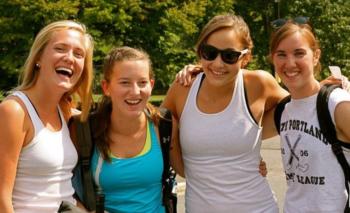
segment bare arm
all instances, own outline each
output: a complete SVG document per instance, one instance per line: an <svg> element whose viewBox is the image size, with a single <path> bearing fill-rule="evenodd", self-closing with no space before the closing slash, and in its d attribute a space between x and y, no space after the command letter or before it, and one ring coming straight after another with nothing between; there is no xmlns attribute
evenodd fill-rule
<svg viewBox="0 0 350 213"><path fill-rule="evenodd" d="M0 206L1 212L6 213L13 213L14 211L12 201L12 196L16 173L17 166L20 153L26 137L27 129L25 121L25 112L19 103L12 99L3 101L0 105L0 127L0 154L1 158L0 165Z"/></svg>
<svg viewBox="0 0 350 213"><path fill-rule="evenodd" d="M176 74L175 81L176 82L184 86L191 86L191 85L196 77L200 72L203 72L202 67L199 65L194 65L190 64L188 65L187 65L181 70Z"/></svg>
<svg viewBox="0 0 350 213"><path fill-rule="evenodd" d="M337 135L338 139L342 140L342 141L350 143L350 101L339 103L335 109L335 120L337 132Z"/></svg>
<svg viewBox="0 0 350 213"><path fill-rule="evenodd" d="M264 80L265 90L265 95L267 96L265 106L265 111L263 117L262 125L263 127L262 138L265 139L275 136L278 134L274 122L274 113L276 105L285 97L289 94L286 90L283 89L273 77L272 75L268 74Z"/></svg>
<svg viewBox="0 0 350 213"><path fill-rule="evenodd" d="M177 121L174 117L173 120L173 124L172 135L173 135L171 143L170 154L170 161L171 165L174 169L176 172L178 174L183 177L185 177L184 171L184 167L182 157L181 147L179 141L179 134Z"/></svg>
<svg viewBox="0 0 350 213"><path fill-rule="evenodd" d="M178 83L174 82L169 89L165 98L161 106L167 108L172 112L174 121L173 126L173 132L172 149L170 157L171 157L171 163L173 167L179 175L184 177L184 167L182 157L181 146L181 142L179 139L179 130L178 126L184 104L186 100L189 89L189 87L184 87Z"/></svg>

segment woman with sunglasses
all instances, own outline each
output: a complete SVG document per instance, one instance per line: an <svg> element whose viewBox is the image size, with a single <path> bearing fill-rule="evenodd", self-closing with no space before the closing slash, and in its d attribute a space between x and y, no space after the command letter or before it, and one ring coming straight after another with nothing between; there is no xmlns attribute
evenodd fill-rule
<svg viewBox="0 0 350 213"><path fill-rule="evenodd" d="M280 132L282 157L288 186L285 198L284 212L343 212L348 199L348 194L344 182L344 173L333 152L331 145L318 136L312 130L320 129L317 113L316 104L317 95L321 87L319 82L314 77L320 70L320 61L321 51L318 42L309 24L299 24L290 19L272 34L270 42L270 54L275 70L290 93L291 101L286 104L281 116ZM335 126L338 140L342 141L342 147L350 148L350 94L339 88L331 92L328 103L328 108ZM272 116L268 115L264 121L264 127L269 134L273 135L277 133ZM294 123L304 124L302 130L292 125L284 125ZM343 151L349 163L350 157L349 151ZM348 206L346 212L350 211Z"/></svg>
<svg viewBox="0 0 350 213"><path fill-rule="evenodd" d="M273 108L287 94L267 72L259 71L252 72L244 69L250 59L253 45L248 26L241 17L227 14L217 16L210 20L201 32L196 47L199 62L203 68L203 72L198 75L191 87L185 87L176 82L171 86L164 101L163 105L172 111L179 123L180 129L180 139L186 179L186 212L196 213L215 212L269 212L274 213L279 211L275 199L266 179L261 176L258 171L262 133L261 123L263 114Z"/></svg>

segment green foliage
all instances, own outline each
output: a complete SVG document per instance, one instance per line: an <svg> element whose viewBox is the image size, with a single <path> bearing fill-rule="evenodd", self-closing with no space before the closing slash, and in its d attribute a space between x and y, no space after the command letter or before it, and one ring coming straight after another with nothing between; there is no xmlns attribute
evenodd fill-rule
<svg viewBox="0 0 350 213"><path fill-rule="evenodd" d="M5 97L4 92L0 91L0 103Z"/></svg>
<svg viewBox="0 0 350 213"><path fill-rule="evenodd" d="M62 19L71 19L80 21L87 26L95 41L94 64L96 75L94 91L99 91L100 76L103 59L112 47L124 45L141 48L150 54L157 80L155 90L155 94L164 94L177 72L186 64L196 62L194 46L201 28L206 24L209 19L218 14L232 12L242 16L250 27L255 46L254 51L254 59L248 66L252 69L262 69L271 71L271 66L267 60L269 36L271 32L270 22L276 18L274 11L276 4L274 0L255 1L237 0L122 0L115 1L109 0L3 0L0 3L0 25L1 29L0 40L0 90L8 90L16 85L18 75L28 53L35 36L42 27L51 22ZM345 75L350 76L350 0L280 0L281 17L309 16L314 26L316 33L321 42L322 54L322 63L324 67L323 77L328 75L327 65L339 65Z"/></svg>
<svg viewBox="0 0 350 213"><path fill-rule="evenodd" d="M321 76L323 78L329 75L328 66L331 65L335 65L340 66L344 75L350 77L350 5L350 1L346 0L292 0L288 1L286 13L291 17L300 16L305 16L309 17L315 32L319 40L322 51L322 55L321 62L324 66Z"/></svg>

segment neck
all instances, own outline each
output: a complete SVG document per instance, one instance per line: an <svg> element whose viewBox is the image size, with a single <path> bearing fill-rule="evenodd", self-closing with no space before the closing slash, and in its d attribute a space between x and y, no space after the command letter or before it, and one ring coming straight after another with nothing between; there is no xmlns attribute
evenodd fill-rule
<svg viewBox="0 0 350 213"><path fill-rule="evenodd" d="M111 117L111 122L109 130L113 133L118 133L124 135L132 135L142 130L146 127L147 122L147 118L145 114L146 113L141 113L138 117L134 117L124 116L114 110L112 110Z"/></svg>
<svg viewBox="0 0 350 213"><path fill-rule="evenodd" d="M315 94L320 90L320 86L319 82L315 79L313 79L313 81L302 87L290 90L291 97L294 99L301 99L309 97Z"/></svg>
<svg viewBox="0 0 350 213"><path fill-rule="evenodd" d="M231 98L235 85L235 79L234 79L225 85L214 85L205 79L204 79L202 83L201 89L205 95L207 97L212 100L214 100L223 97L230 96Z"/></svg>
<svg viewBox="0 0 350 213"><path fill-rule="evenodd" d="M31 101L34 106L43 113L50 113L57 112L57 107L63 95L64 94L60 94L46 90L42 89L38 86L34 86L34 87L24 91Z"/></svg>

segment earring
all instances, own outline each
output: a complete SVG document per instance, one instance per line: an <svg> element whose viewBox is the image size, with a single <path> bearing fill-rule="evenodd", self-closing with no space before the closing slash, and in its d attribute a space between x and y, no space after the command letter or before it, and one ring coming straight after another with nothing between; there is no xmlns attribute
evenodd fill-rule
<svg viewBox="0 0 350 213"><path fill-rule="evenodd" d="M39 63L36 63L35 66L36 69L40 69L41 67Z"/></svg>

